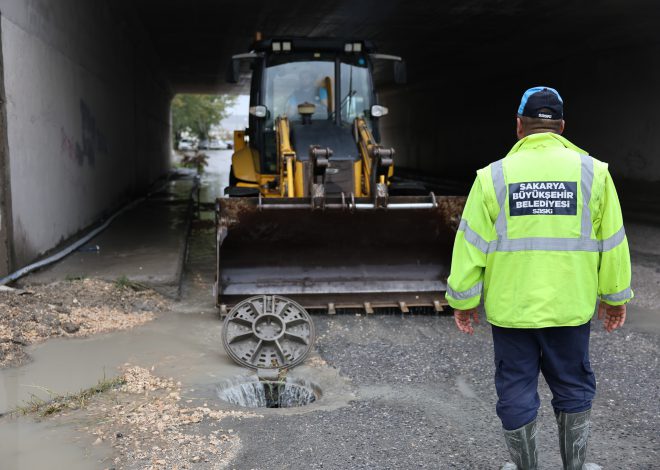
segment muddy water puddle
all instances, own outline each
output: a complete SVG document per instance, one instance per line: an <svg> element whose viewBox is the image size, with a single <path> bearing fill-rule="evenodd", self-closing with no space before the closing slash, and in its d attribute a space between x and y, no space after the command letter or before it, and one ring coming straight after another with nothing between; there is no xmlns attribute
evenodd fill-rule
<svg viewBox="0 0 660 470"><path fill-rule="evenodd" d="M27 416L0 420L0 454L2 458L1 468L5 469L20 470L54 469L83 470L111 468L112 452L108 446L98 445L93 445L93 438L88 435L78 435L70 425L57 422L47 421L36 422Z"/></svg>
<svg viewBox="0 0 660 470"><path fill-rule="evenodd" d="M118 367L126 363L154 367L154 373L162 376L173 377L185 384L192 385L214 383L223 377L237 374L242 370L226 356L220 342L221 321L212 313L186 314L171 313L163 315L149 324L126 332L119 332L82 339L54 339L29 349L34 362L19 368L0 370L0 413L4 413L29 400L34 396L46 400L54 394L59 395L76 392L94 385L101 379L117 376Z"/></svg>
<svg viewBox="0 0 660 470"><path fill-rule="evenodd" d="M73 394L95 385L101 380L119 375L119 367L126 363L139 364L154 369L154 374L177 378L192 396L196 390L202 393L222 378L240 373L243 369L234 365L221 349L220 342L221 321L213 314L171 314L164 315L149 324L129 331L106 334L83 339L53 339L28 349L34 361L22 367L0 370L0 409L2 413L24 405L35 397L47 401L55 395ZM45 468L80 469L112 468L112 448L106 444L92 444L93 436L80 429L87 424L78 419L69 421L53 418L35 419L17 414L0 418L0 468L33 470Z"/></svg>

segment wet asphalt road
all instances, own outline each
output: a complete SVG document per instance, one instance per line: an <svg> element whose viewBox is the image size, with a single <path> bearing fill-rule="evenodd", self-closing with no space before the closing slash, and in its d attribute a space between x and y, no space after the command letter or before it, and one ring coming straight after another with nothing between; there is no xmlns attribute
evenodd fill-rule
<svg viewBox="0 0 660 470"><path fill-rule="evenodd" d="M358 398L345 408L327 412L317 412L288 416L265 414L263 420L233 424L243 441L243 449L235 464L236 468L278 469L411 468L499 468L507 456L495 410L494 370L490 327L482 324L472 338L457 333L450 315L412 316L367 316L341 315L336 317L314 316L320 336L317 342L319 355L350 378ZM660 412L658 396L658 336L628 326L613 334L606 334L595 321L592 327L592 363L598 378L598 393L593 412L594 420L589 455L606 469L655 469L660 461L658 437ZM541 379L540 454L543 469L561 469L557 440L557 433L547 385Z"/></svg>

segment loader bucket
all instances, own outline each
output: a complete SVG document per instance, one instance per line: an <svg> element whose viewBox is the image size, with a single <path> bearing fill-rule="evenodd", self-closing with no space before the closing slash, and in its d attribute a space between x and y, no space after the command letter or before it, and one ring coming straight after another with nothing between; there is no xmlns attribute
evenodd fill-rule
<svg viewBox="0 0 660 470"><path fill-rule="evenodd" d="M371 200L359 199L348 201L344 197L324 200L324 208L312 208L313 204L309 198L283 199L241 198L220 198L216 205L217 239L217 269L215 291L218 306L223 310L250 296L262 294L287 296L306 308L314 309L363 308L367 311L382 307L398 307L405 311L407 307L430 306L440 310L446 303L444 296L454 236L465 201L463 196L390 196L386 208L374 206Z"/></svg>

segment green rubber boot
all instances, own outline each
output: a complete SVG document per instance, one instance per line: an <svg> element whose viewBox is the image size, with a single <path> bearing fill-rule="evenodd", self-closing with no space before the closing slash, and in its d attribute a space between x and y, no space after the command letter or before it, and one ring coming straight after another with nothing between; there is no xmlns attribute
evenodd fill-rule
<svg viewBox="0 0 660 470"><path fill-rule="evenodd" d="M537 426L536 420L535 420L516 430L510 431L504 430L505 441L511 457L512 463L508 463L503 466L501 470L536 470L538 467L538 459L536 442Z"/></svg>
<svg viewBox="0 0 660 470"><path fill-rule="evenodd" d="M593 463L586 463L587 445L590 427L590 415L591 409L586 411L577 413L568 413L560 412L556 417L558 425L560 449L564 470L601 470L600 466Z"/></svg>

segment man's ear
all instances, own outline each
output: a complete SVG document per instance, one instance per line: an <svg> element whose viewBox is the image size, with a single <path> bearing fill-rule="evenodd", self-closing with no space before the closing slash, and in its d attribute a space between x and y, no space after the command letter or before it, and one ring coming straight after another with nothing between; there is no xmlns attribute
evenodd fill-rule
<svg viewBox="0 0 660 470"><path fill-rule="evenodd" d="M565 122L563 119L561 122L560 131L559 133L560 135L563 134L565 127Z"/></svg>
<svg viewBox="0 0 660 470"><path fill-rule="evenodd" d="M516 132L518 140L520 140L525 137L525 135L523 131L522 121L520 117L516 117Z"/></svg>

